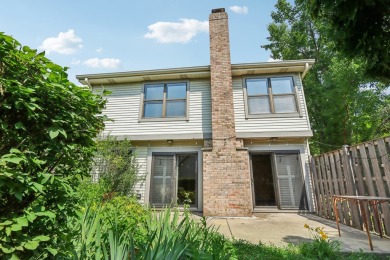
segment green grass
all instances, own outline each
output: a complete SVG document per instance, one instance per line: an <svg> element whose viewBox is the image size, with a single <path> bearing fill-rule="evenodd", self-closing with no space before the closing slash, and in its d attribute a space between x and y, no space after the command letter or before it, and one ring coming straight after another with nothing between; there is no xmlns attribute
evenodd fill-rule
<svg viewBox="0 0 390 260"><path fill-rule="evenodd" d="M365 253L361 251L350 253L343 253L338 249L326 242L323 243L319 244L318 241L310 242L306 242L299 245L291 245L284 247L279 247L272 245L266 245L261 243L256 245L243 240L234 240L233 244L236 259L244 260L265 259L292 259L296 260L305 259L337 259L360 260L390 259L390 255L383 255L371 253ZM329 245L325 245L325 243Z"/></svg>

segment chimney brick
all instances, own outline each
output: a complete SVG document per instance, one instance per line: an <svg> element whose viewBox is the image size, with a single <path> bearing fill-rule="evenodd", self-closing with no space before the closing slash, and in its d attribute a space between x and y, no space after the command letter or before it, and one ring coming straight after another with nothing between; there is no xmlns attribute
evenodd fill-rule
<svg viewBox="0 0 390 260"><path fill-rule="evenodd" d="M203 213L207 216L250 216L252 212L252 204L249 165L249 156L247 151L242 149L237 149L242 147L243 141L236 139L233 98L232 78L230 54L230 48L227 13L222 8L213 10L209 18L210 44L211 93L212 105L212 150L205 150L203 153L203 194L204 198Z"/></svg>

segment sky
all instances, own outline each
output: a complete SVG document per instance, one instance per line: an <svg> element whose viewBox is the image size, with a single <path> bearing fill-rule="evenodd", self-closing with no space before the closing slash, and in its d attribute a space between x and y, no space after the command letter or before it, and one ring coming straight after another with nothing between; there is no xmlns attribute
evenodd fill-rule
<svg viewBox="0 0 390 260"><path fill-rule="evenodd" d="M59 65L69 67L68 73L70 81L78 83L74 75L102 73L199 66L209 65L209 49L208 18L212 9L224 7L229 17L229 25L232 63L245 63L270 61L270 53L259 46L266 44L268 35L267 26L271 21L271 16L276 0L142 0L83 0L79 1L71 0L66 1L50 0L0 0L2 11L0 17L0 31L12 36L23 45L46 52L47 57Z"/></svg>

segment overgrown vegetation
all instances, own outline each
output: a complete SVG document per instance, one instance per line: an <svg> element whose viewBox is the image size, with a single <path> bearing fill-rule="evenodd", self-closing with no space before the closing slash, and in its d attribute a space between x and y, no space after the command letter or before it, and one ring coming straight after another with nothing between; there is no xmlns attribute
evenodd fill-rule
<svg viewBox="0 0 390 260"><path fill-rule="evenodd" d="M49 257L68 249L71 245L70 238L74 236L74 230L68 226L68 220L76 216L76 198L74 190L78 185L81 175L89 175L91 162L95 149L95 139L104 126L104 118L100 115L104 105L103 97L92 94L89 89L79 87L68 81L66 70L47 59L45 55L22 45L10 36L0 33L0 203L0 259L9 257L27 259Z"/></svg>
<svg viewBox="0 0 390 260"><path fill-rule="evenodd" d="M276 9L271 15L273 21L268 27L269 35L268 39L269 43L261 47L270 50L274 59L290 60L301 59L315 59L316 63L304 79L305 93L310 120L314 135L311 139L311 151L315 154L321 153L338 148L345 144L354 144L390 134L390 97L385 91L388 85L366 74L367 62L358 56L352 58L339 51L340 45L328 36L333 29L327 21L322 19L313 20L307 4L314 2L297 0L292 3L286 0L277 0ZM334 7L332 0L328 2ZM344 33L338 36L345 37ZM342 3L347 1L335 1Z"/></svg>
<svg viewBox="0 0 390 260"><path fill-rule="evenodd" d="M98 175L99 181L103 181L107 187L108 191L107 192L111 195L114 193L118 195L134 195L134 188L137 183L139 183L145 179L145 176L138 175L138 165L136 159L136 155L134 152L130 141L126 139L122 140L118 140L116 137L108 135L109 136L100 136L97 142L97 152L96 150L93 166L93 174L96 174L96 180Z"/></svg>

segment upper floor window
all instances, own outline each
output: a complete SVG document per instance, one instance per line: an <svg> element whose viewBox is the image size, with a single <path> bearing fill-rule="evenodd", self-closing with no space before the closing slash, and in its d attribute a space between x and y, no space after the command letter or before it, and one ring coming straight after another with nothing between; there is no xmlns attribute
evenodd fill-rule
<svg viewBox="0 0 390 260"><path fill-rule="evenodd" d="M142 119L161 118L185 118L187 114L187 83L183 82L177 83L167 83L145 84L144 89L143 101L142 108Z"/></svg>
<svg viewBox="0 0 390 260"><path fill-rule="evenodd" d="M300 114L300 111L297 98L297 92L292 77L270 77L268 78L249 78L245 80L245 90L244 90L246 98L246 111L247 117L257 117L270 115L271 116L296 116Z"/></svg>

